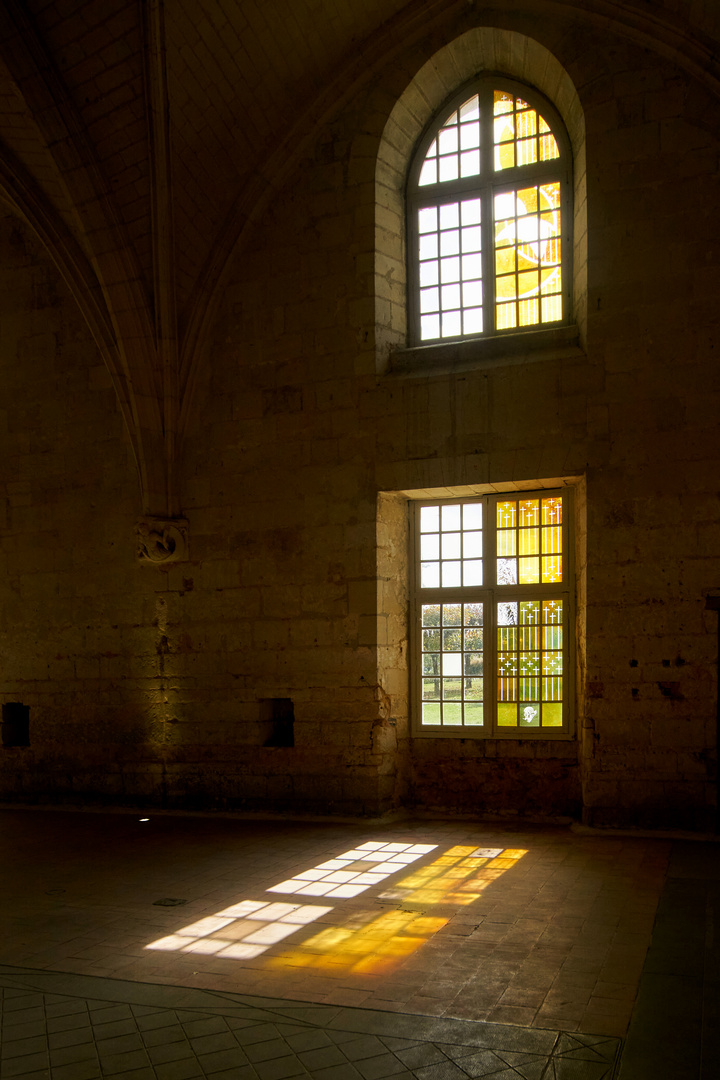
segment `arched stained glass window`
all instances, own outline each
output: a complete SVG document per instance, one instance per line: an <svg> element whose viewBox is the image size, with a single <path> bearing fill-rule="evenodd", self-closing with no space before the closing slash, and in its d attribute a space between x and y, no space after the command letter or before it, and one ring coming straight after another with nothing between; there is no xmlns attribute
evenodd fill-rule
<svg viewBox="0 0 720 1080"><path fill-rule="evenodd" d="M570 321L571 163L568 141L559 117L550 104L528 88L500 78L484 77L466 89L444 108L422 139L410 170L407 195L408 216L411 336L416 344L550 327Z"/></svg>

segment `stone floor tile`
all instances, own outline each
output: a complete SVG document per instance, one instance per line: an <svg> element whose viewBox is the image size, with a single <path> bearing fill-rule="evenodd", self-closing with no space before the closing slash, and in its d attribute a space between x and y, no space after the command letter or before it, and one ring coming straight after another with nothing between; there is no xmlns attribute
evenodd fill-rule
<svg viewBox="0 0 720 1080"><path fill-rule="evenodd" d="M307 1077L307 1073L295 1056L287 1056L282 1058L256 1063L254 1068L260 1080L288 1080L295 1077Z"/></svg>
<svg viewBox="0 0 720 1080"><path fill-rule="evenodd" d="M385 1052L385 1048L379 1039L374 1036L363 1036L344 1043L342 1045L342 1051L348 1060L355 1062L371 1057L377 1056Z"/></svg>
<svg viewBox="0 0 720 1080"><path fill-rule="evenodd" d="M62 1047L84 1044L93 1043L93 1037L92 1028L86 1026L48 1034L48 1044L51 1050Z"/></svg>
<svg viewBox="0 0 720 1080"><path fill-rule="evenodd" d="M4 1060L41 1052L46 1052L48 1047L47 1037L42 1034L26 1038L0 1042L0 1057Z"/></svg>
<svg viewBox="0 0 720 1080"><path fill-rule="evenodd" d="M446 1054L432 1043L422 1043L409 1048L396 1050L394 1055L408 1068L415 1069L421 1066L426 1066L443 1062L447 1060Z"/></svg>
<svg viewBox="0 0 720 1080"><path fill-rule="evenodd" d="M275 1038L256 1043L250 1044L243 1047L248 1060L253 1064L260 1061L264 1061L276 1057L283 1057L287 1055L289 1050L288 1044L281 1038Z"/></svg>
<svg viewBox="0 0 720 1080"><path fill-rule="evenodd" d="M154 1012L144 1015L136 1016L136 1023L139 1030L143 1032L176 1026L178 1025L178 1020L177 1016L174 1012L166 1011Z"/></svg>
<svg viewBox="0 0 720 1080"><path fill-rule="evenodd" d="M451 1061L432 1065L415 1070L414 1075L418 1080L467 1080L468 1074Z"/></svg>
<svg viewBox="0 0 720 1080"><path fill-rule="evenodd" d="M150 1063L144 1048L140 1050L128 1051L117 1053L111 1053L105 1054L99 1049L99 1055L100 1061L103 1071L107 1073L114 1072L128 1071L146 1066Z"/></svg>
<svg viewBox="0 0 720 1080"><path fill-rule="evenodd" d="M243 1067L220 1071L207 1074L207 1080L258 1080L258 1075L252 1066L248 1065Z"/></svg>
<svg viewBox="0 0 720 1080"><path fill-rule="evenodd" d="M255 1064L255 1062L250 1062L246 1053L238 1047L222 1050L213 1053L197 1055L198 1061L206 1073L220 1071L224 1069L235 1068L249 1064ZM283 1054L271 1056L287 1056L287 1048Z"/></svg>
<svg viewBox="0 0 720 1080"><path fill-rule="evenodd" d="M278 1029L290 1047L296 1054L335 1045L325 1031L301 1029L294 1031L288 1031L284 1026L278 1025Z"/></svg>
<svg viewBox="0 0 720 1080"><path fill-rule="evenodd" d="M75 1062L68 1064L52 1068L52 1080L98 1080L103 1074L97 1061L88 1060L83 1062Z"/></svg>

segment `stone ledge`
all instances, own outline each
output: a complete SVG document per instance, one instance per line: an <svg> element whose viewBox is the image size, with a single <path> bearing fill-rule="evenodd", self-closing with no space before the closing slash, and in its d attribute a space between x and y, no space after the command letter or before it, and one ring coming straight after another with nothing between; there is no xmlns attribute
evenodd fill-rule
<svg viewBox="0 0 720 1080"><path fill-rule="evenodd" d="M450 374L477 369L525 364L540 361L585 357L585 352L580 343L579 328L574 325L514 334L500 334L480 338L391 350L387 377L415 377Z"/></svg>

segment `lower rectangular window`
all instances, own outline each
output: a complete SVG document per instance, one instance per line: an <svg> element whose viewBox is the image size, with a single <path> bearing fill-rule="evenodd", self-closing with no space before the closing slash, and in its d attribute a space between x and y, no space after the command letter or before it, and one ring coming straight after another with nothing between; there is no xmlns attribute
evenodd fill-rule
<svg viewBox="0 0 720 1080"><path fill-rule="evenodd" d="M415 580L413 614L414 691L415 734L472 737L556 737L571 734L572 682L570 671L571 588L570 493L565 490L516 493L414 503Z"/></svg>

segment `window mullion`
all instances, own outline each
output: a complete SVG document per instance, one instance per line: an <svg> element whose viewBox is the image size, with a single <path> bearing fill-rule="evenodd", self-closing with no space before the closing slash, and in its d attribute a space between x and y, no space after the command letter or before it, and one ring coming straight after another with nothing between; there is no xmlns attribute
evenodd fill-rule
<svg viewBox="0 0 720 1080"><path fill-rule="evenodd" d="M483 247L482 254L484 328L486 333L494 331L496 326L495 315L494 248L494 230L492 196L492 181L494 169L493 120L493 92L486 88L480 98L481 148L481 175L484 182L480 193Z"/></svg>

